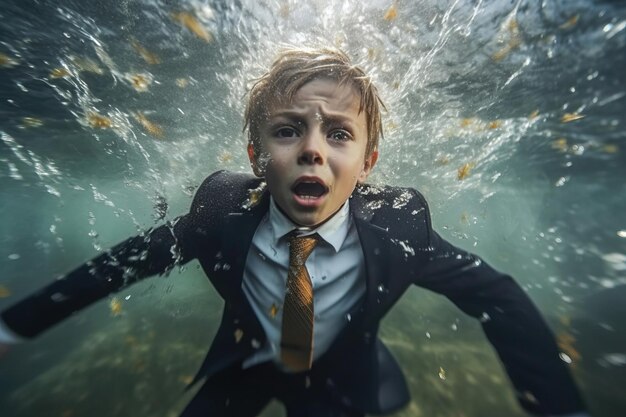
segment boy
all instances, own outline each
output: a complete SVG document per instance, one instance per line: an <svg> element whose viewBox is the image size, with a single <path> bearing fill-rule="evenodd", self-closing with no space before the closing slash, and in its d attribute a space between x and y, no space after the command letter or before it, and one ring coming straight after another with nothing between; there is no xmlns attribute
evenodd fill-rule
<svg viewBox="0 0 626 417"><path fill-rule="evenodd" d="M427 204L417 190L371 186L364 183L377 161L378 138L382 133L379 95L367 76L342 51L295 49L282 52L269 70L251 89L245 115L250 163L256 176L219 171L206 179L197 192L189 213L144 235L130 238L2 313L6 336L33 337L77 310L144 277L165 272L177 264L197 258L225 304L221 326L194 381L207 380L181 415L185 416L255 416L275 397L285 404L289 416L358 416L391 413L408 403L408 392L400 367L377 336L380 320L412 283L445 295L466 313L481 319L485 332L498 353L518 393L520 404L530 412L543 415L586 415L579 395L561 359L550 331L529 299L510 277L498 273L476 257L452 246L432 230Z"/></svg>

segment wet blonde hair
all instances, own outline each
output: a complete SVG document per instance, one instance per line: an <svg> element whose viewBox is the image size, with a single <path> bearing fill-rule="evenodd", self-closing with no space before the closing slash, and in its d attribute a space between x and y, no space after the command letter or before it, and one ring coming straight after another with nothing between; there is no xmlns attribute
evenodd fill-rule
<svg viewBox="0 0 626 417"><path fill-rule="evenodd" d="M306 48L288 48L280 52L267 73L255 80L248 93L248 100L244 117L244 131L248 129L248 142L253 145L254 151L258 155L261 125L269 118L269 105L277 99L282 102L290 102L299 89L307 83L316 79L329 79L352 86L360 96L359 113L365 112L368 136L365 157L368 158L378 147L379 138L383 136L383 130L381 120L381 108L385 109L384 104L371 80L362 69L352 63L348 55L339 49L329 48L310 49Z"/></svg>

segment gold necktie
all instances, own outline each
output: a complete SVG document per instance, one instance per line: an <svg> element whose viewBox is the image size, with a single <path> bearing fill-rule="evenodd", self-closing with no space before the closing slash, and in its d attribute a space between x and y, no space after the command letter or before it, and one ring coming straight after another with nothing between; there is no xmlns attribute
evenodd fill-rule
<svg viewBox="0 0 626 417"><path fill-rule="evenodd" d="M286 367L295 372L305 371L311 368L312 362L313 340L313 318L314 314L313 299L313 292L311 280L305 265L306 260L312 252L318 241L319 235L300 236L290 236L289 266L286 293L283 308L283 315L281 339L281 360Z"/></svg>

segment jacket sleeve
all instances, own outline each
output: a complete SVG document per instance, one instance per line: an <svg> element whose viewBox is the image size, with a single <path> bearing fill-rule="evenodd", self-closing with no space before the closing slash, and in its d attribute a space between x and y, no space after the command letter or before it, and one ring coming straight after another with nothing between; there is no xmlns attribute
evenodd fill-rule
<svg viewBox="0 0 626 417"><path fill-rule="evenodd" d="M527 295L511 277L495 270L478 257L450 244L432 229L429 211L425 201L420 195L425 211L424 224L427 234L427 248L424 253L424 263L417 275L415 283L446 296L464 312L480 320L486 336L497 352L515 388L519 402L529 412L541 415L561 415L584 410L583 402L566 365L560 358L558 348L552 333L538 310Z"/></svg>
<svg viewBox="0 0 626 417"><path fill-rule="evenodd" d="M8 328L18 336L29 338L34 337L72 314L114 292L142 279L153 275L166 273L179 264L183 264L196 257L200 242L206 241L207 228L204 224L206 202L211 177L208 177L196 194L190 212L163 225L121 242L100 255L81 265L66 275L3 311L1 317Z"/></svg>

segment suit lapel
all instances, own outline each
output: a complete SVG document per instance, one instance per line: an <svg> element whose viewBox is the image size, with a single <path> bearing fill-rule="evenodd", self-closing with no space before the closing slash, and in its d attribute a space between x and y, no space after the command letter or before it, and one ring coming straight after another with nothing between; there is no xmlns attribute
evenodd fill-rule
<svg viewBox="0 0 626 417"><path fill-rule="evenodd" d="M366 325L375 315L376 306L381 304L381 299L387 290L387 280L390 274L390 245L389 234L387 230L374 224L374 211L368 207L358 188L353 194L350 203L351 210L354 217L356 228L358 233L364 256L366 271L366 293L364 302L365 312L366 313L364 318Z"/></svg>
<svg viewBox="0 0 626 417"><path fill-rule="evenodd" d="M259 224L269 209L269 192L263 189L255 198L258 203L251 206L244 204L227 214L221 236L222 246L223 265L228 265L228 270L223 271L227 277L227 285L225 289L230 295L229 299L233 301L233 307L245 306L247 311L250 307L242 291L242 281L247 255L251 245L253 237Z"/></svg>

